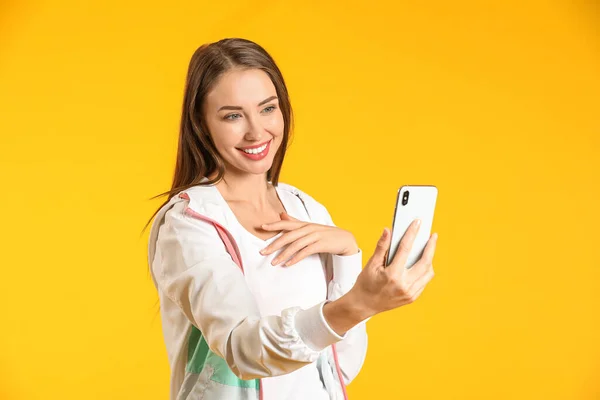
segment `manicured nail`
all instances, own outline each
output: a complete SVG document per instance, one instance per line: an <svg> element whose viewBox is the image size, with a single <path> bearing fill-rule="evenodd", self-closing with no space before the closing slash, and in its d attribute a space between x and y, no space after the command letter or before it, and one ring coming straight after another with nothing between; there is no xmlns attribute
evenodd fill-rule
<svg viewBox="0 0 600 400"><path fill-rule="evenodd" d="M276 257L274 260L273 258L272 265L274 265L278 264L278 260L279 261Z"/></svg>
<svg viewBox="0 0 600 400"><path fill-rule="evenodd" d="M416 220L416 225L417 227L420 226L421 222L421 220L419 219Z"/></svg>

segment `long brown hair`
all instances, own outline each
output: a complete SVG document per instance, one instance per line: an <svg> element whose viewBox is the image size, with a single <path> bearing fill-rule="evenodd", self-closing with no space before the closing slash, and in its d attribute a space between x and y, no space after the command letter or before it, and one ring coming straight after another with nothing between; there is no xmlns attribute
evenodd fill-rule
<svg viewBox="0 0 600 400"><path fill-rule="evenodd" d="M293 114L288 92L282 74L272 57L258 44L249 40L240 38L226 38L217 42L204 44L195 51L189 63L185 87L176 163L171 189L149 199L151 200L166 194L169 196L154 213L144 227L142 233L146 229L160 209L175 195L181 191L197 185L211 185L221 181L225 171L225 165L212 140L202 113L205 98L222 74L233 69L260 69L269 76L275 87L284 121L284 131L282 143L274 157L272 166L267 173L267 180L277 187L281 169L293 124ZM201 183L202 178L212 175L216 170L218 174L213 178Z"/></svg>

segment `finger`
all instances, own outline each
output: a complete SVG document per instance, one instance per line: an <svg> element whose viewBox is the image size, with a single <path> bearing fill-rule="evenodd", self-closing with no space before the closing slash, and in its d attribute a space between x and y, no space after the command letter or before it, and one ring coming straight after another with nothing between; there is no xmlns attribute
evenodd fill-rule
<svg viewBox="0 0 600 400"><path fill-rule="evenodd" d="M412 284L409 285L407 289L408 293L416 293L414 292L420 293L424 288L431 280L434 276L434 272L432 267L428 267Z"/></svg>
<svg viewBox="0 0 600 400"><path fill-rule="evenodd" d="M376 267L380 266L385 265L385 260L387 256L387 252L389 251L391 236L388 228L386 227L377 242L376 247L373 254L370 259L367 265Z"/></svg>
<svg viewBox="0 0 600 400"><path fill-rule="evenodd" d="M415 219L411 224L403 236L396 252L388 268L390 268L390 273L395 274L404 274L406 261L411 250L420 226L420 219Z"/></svg>
<svg viewBox="0 0 600 400"><path fill-rule="evenodd" d="M413 302L417 300L420 296L421 294L424 290L426 286L422 286L412 297L413 301L412 299Z"/></svg>
<svg viewBox="0 0 600 400"><path fill-rule="evenodd" d="M290 244L276 257L271 261L272 265L277 265L285 261L289 261L289 259L304 248L309 245L314 243L319 240L314 233L307 236L305 236L294 242Z"/></svg>
<svg viewBox="0 0 600 400"><path fill-rule="evenodd" d="M298 262L307 257L310 255L318 253L318 244L319 243L315 242L307 246L297 253L288 261L283 265L287 266L290 266L297 263Z"/></svg>
<svg viewBox="0 0 600 400"><path fill-rule="evenodd" d="M299 237L305 236L318 229L320 227L315 224L307 224L302 227L288 232L284 234L260 251L260 254L265 255L271 254L278 249L301 238Z"/></svg>
<svg viewBox="0 0 600 400"><path fill-rule="evenodd" d="M294 221L283 220L261 225L262 229L269 231L280 230L289 230L296 229L305 225L309 223L302 221Z"/></svg>
<svg viewBox="0 0 600 400"><path fill-rule="evenodd" d="M427 264L432 264L438 237L437 233L433 233L435 234L432 234L428 241L421 257L422 260Z"/></svg>
<svg viewBox="0 0 600 400"><path fill-rule="evenodd" d="M272 265L276 265L280 262L288 259L294 254L310 244L311 244L319 240L318 232L314 232L310 234L299 239L292 243L283 251L272 261Z"/></svg>
<svg viewBox="0 0 600 400"><path fill-rule="evenodd" d="M408 270L407 274L410 275L420 276L425 272L432 263L436 245L437 243L437 235L435 232L430 238L427 243L422 255L418 261Z"/></svg>

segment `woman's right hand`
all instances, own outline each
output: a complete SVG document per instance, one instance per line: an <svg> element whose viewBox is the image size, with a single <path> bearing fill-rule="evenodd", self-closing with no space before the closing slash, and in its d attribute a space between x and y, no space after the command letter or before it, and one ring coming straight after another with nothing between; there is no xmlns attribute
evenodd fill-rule
<svg viewBox="0 0 600 400"><path fill-rule="evenodd" d="M433 278L434 274L432 262L437 241L437 234L433 234L428 241L421 257L411 268L405 268L405 264L412 247L420 225L414 220L400 242L398 250L389 266L385 267L385 262L390 246L391 236L389 231L386 227L378 242L375 251L362 271L357 278L356 282L348 294L364 309L366 315L370 316L414 302L420 295L429 281Z"/></svg>

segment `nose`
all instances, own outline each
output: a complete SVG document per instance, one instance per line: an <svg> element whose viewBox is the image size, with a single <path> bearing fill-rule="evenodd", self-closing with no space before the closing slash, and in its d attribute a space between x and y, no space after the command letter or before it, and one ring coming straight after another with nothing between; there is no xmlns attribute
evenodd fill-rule
<svg viewBox="0 0 600 400"><path fill-rule="evenodd" d="M247 131L245 135L245 139L249 141L260 141L264 134L264 130L261 123L259 118L255 116L252 116L247 118L248 124Z"/></svg>

